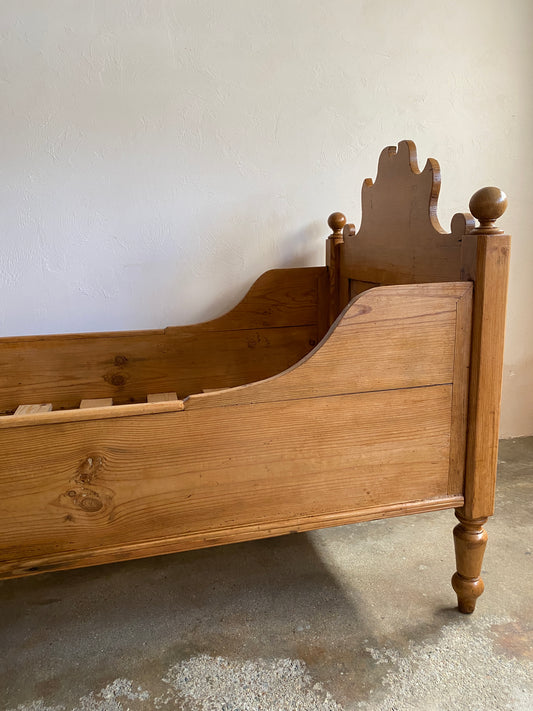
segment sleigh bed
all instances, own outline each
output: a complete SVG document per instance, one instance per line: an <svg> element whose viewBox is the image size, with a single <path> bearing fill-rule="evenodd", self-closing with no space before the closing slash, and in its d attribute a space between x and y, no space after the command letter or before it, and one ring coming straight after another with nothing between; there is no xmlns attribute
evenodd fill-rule
<svg viewBox="0 0 533 711"><path fill-rule="evenodd" d="M438 163L431 158L419 172L414 144L406 141L382 151L375 183L366 179L362 192L362 222L358 231L339 212L330 215L326 267L267 270L234 309L218 319L192 326L148 331L0 338L0 577L6 578L191 549L379 518L451 508L460 520L454 531L457 569L452 581L462 612L472 612L483 587L480 574L486 536L482 525L493 512L506 295L510 238L494 225L506 206L505 194L495 188L483 188L469 201L472 214L456 215L447 234L435 218L440 179Z"/></svg>

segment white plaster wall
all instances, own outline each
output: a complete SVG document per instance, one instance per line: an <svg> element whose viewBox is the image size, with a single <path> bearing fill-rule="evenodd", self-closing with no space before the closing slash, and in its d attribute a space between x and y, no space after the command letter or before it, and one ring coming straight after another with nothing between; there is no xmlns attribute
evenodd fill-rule
<svg viewBox="0 0 533 711"><path fill-rule="evenodd" d="M388 1L377 0L0 0L0 297L0 335L159 327L197 321L226 311L265 268L323 263L327 214L339 209L358 222L361 179L375 174L379 150L406 137L417 142L421 165L429 154L440 160L443 176L440 217L446 228L453 213L467 210L470 195L482 185L495 184L507 191L511 205L502 223L514 236L502 428L503 436L533 434L533 332L531 320L533 246L529 227L532 177L531 86L533 5L530 0L514 0L505 6L495 0Z"/></svg>

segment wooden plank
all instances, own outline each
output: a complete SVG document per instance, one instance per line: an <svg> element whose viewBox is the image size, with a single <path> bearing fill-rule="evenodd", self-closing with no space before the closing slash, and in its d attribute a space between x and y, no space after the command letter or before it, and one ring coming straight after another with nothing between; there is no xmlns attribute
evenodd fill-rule
<svg viewBox="0 0 533 711"><path fill-rule="evenodd" d="M113 398L100 398L98 399L85 399L81 400L80 405L80 409L85 409L103 407L108 407L113 405Z"/></svg>
<svg viewBox="0 0 533 711"><path fill-rule="evenodd" d="M183 400L154 403L139 403L109 407L64 410L19 416L0 416L0 430L32 427L38 425L51 425L85 421L127 417L134 417L142 415L150 415L165 412L177 412L184 409Z"/></svg>
<svg viewBox="0 0 533 711"><path fill-rule="evenodd" d="M461 506L464 501L463 496L448 496L421 501L406 502L383 507L371 507L337 514L307 517L300 517L289 520L261 523L216 530L209 530L176 536L170 535L160 539L74 551L42 554L28 550L26 557L15 557L5 562L0 562L0 578L12 578L60 570L159 555L216 546L224 544L247 541L328 527L350 524L359 522L442 510Z"/></svg>
<svg viewBox="0 0 533 711"><path fill-rule="evenodd" d="M52 401L55 410L77 408L82 398L112 398L116 405L145 401L147 392L177 392L184 395L201 391L203 387L230 387L271 376L297 362L317 343L317 325L282 328L228 331L200 331L192 326L169 332L141 335L126 332L121 336L52 337L34 341L0 338L0 371L3 375L0 393L0 410L11 410L19 403L31 398Z"/></svg>
<svg viewBox="0 0 533 711"><path fill-rule="evenodd" d="M178 400L177 394L174 392L169 392L165 393L147 394L147 403L159 402L163 402L174 401Z"/></svg>
<svg viewBox="0 0 533 711"><path fill-rule="evenodd" d="M321 396L330 394L425 386L453 382L456 341L457 302L471 292L471 284L463 282L383 287L363 292L343 314L324 342L296 366L270 379L217 393L191 395L185 402L186 410L217 406ZM462 370L462 377L466 378L469 374Z"/></svg>
<svg viewBox="0 0 533 711"><path fill-rule="evenodd" d="M52 406L51 402L46 404L37 404L19 405L13 414L16 416L26 415L33 414L37 414L46 412L50 412L52 410Z"/></svg>
<svg viewBox="0 0 533 711"><path fill-rule="evenodd" d="M189 536L195 532L230 532L241 526L258 525L263 532L269 523L315 517L319 526L326 516L446 497L450 432L451 385L241 406L203 411L177 412L138 417L34 426L30 442L25 428L9 428L2 433L3 455L0 461L0 498L3 509L1 551L5 571L11 560L90 549ZM331 425L336 431L332 447Z"/></svg>
<svg viewBox="0 0 533 711"><path fill-rule="evenodd" d="M8 338L0 338L0 413L11 412L20 402L51 401L55 409L78 407L81 398L113 398L116 405L145 401L146 393L177 391L183 396L208 388L231 387L272 376L297 362L318 342L319 296L327 271L325 267L273 270L262 275L239 304L226 315L201 324L164 330Z"/></svg>

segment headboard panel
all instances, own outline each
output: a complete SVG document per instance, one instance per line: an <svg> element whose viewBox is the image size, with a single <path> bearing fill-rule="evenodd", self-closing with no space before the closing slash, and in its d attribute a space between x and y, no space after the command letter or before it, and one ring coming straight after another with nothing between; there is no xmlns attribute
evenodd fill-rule
<svg viewBox="0 0 533 711"><path fill-rule="evenodd" d="M401 141L398 146L385 148L381 153L376 180L365 179L362 189L362 222L358 232L353 225L345 225L343 233L343 242L339 246L340 304L341 309L355 294L377 285L457 281L473 279L476 253L476 237L470 234L476 224L471 214L456 214L452 220L450 234L441 228L437 218L437 200L440 189L440 169L437 160L429 158L423 171L418 168L415 144L411 141Z"/></svg>

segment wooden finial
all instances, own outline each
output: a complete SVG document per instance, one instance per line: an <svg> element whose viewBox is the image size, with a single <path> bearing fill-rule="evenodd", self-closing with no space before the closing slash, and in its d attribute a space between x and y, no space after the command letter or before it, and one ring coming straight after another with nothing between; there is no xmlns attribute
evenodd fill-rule
<svg viewBox="0 0 533 711"><path fill-rule="evenodd" d="M503 215L507 207L507 196L503 191L495 187L484 187L476 192L472 197L469 204L470 211L475 218L479 220L480 226L473 231L492 234L503 233L503 231L495 226L496 220Z"/></svg>
<svg viewBox="0 0 533 711"><path fill-rule="evenodd" d="M352 223L347 223L343 229L343 239L345 240L350 237L354 237L356 234L356 228L354 224Z"/></svg>
<svg viewBox="0 0 533 711"><path fill-rule="evenodd" d="M340 212L333 212L328 218L328 225L334 233L341 233L346 222L346 218L344 214Z"/></svg>
<svg viewBox="0 0 533 711"><path fill-rule="evenodd" d="M332 233L329 238L330 239L335 240L336 243L342 243L343 239L343 228L346 223L346 218L344 214L340 212L333 212L328 218L328 225L332 231Z"/></svg>

